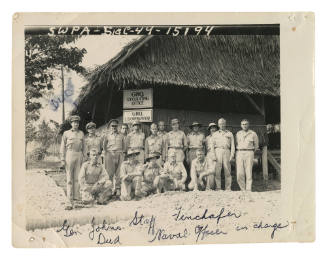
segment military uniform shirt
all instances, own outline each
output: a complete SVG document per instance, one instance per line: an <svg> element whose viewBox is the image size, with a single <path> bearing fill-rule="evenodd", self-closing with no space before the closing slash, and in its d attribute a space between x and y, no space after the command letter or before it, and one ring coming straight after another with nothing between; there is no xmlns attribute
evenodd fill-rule
<svg viewBox="0 0 327 260"><path fill-rule="evenodd" d="M71 128L71 130L65 131L62 137L62 140L60 150L61 160L65 160L66 153L67 151L82 152L85 154L85 147L84 134L81 130L77 130L73 131Z"/></svg>
<svg viewBox="0 0 327 260"><path fill-rule="evenodd" d="M164 150L165 145L164 141L162 137L157 135L156 136L152 135L145 139L145 151L146 155L153 153L158 153L164 157Z"/></svg>
<svg viewBox="0 0 327 260"><path fill-rule="evenodd" d="M236 145L237 149L251 149L255 150L259 148L259 142L257 134L254 131L250 130L247 131L241 130L236 134Z"/></svg>
<svg viewBox="0 0 327 260"><path fill-rule="evenodd" d="M187 173L183 163L179 162L174 163L168 162L167 161L164 165L162 172L162 174L166 174L170 176L179 180L183 180L184 183L187 177Z"/></svg>
<svg viewBox="0 0 327 260"><path fill-rule="evenodd" d="M128 134L126 140L127 149L137 150L140 149L144 149L145 134L142 132L132 132Z"/></svg>
<svg viewBox="0 0 327 260"><path fill-rule="evenodd" d="M159 176L161 169L161 167L157 164L156 163L151 166L150 165L146 165L144 169L144 181L147 182L153 183L154 180L156 176Z"/></svg>
<svg viewBox="0 0 327 260"><path fill-rule="evenodd" d="M168 148L179 148L183 149L187 147L187 140L186 136L184 132L180 130L176 131L170 131L167 135L167 144Z"/></svg>
<svg viewBox="0 0 327 260"><path fill-rule="evenodd" d="M205 137L203 133L199 132L195 133L196 132L190 132L187 137L188 143L188 148L193 149L203 149L205 141Z"/></svg>
<svg viewBox="0 0 327 260"><path fill-rule="evenodd" d="M101 137L94 135L93 136L87 135L85 139L86 153L89 153L91 149L96 149L98 152L100 154L102 150L102 142Z"/></svg>
<svg viewBox="0 0 327 260"><path fill-rule="evenodd" d="M231 150L231 151L233 154L235 150L234 139L233 133L227 130L219 130L215 132L214 133L212 136L212 144L214 149L217 148L229 150Z"/></svg>
<svg viewBox="0 0 327 260"><path fill-rule="evenodd" d="M128 175L129 174L134 174L139 173L140 175L142 174L144 169L143 170L143 165L140 163L134 164L130 164L130 162L129 161L126 161L122 162L120 170L120 177L123 178L123 177Z"/></svg>
<svg viewBox="0 0 327 260"><path fill-rule="evenodd" d="M100 184L104 183L109 180L108 174L107 173L104 167L100 164L99 163L93 164L89 161L83 164L80 171L79 176L79 182L82 188L88 185L93 185L97 183L101 183Z"/></svg>
<svg viewBox="0 0 327 260"><path fill-rule="evenodd" d="M125 139L123 135L117 132L117 133L112 132L108 132L104 137L103 146L106 151L112 151L121 152L125 151Z"/></svg>
<svg viewBox="0 0 327 260"><path fill-rule="evenodd" d="M191 171L191 178L194 179L199 177L202 173L206 172L210 174L213 174L215 171L215 166L210 161L205 158L204 157L204 161L201 163L198 159L194 159L192 162Z"/></svg>

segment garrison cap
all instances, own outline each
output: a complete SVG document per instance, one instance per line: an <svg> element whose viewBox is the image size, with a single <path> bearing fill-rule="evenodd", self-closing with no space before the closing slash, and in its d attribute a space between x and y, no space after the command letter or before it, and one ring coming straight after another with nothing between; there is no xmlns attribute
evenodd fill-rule
<svg viewBox="0 0 327 260"><path fill-rule="evenodd" d="M74 115L70 117L70 121L71 123L75 121L80 121L80 117L78 115Z"/></svg>
<svg viewBox="0 0 327 260"><path fill-rule="evenodd" d="M176 124L180 123L178 122L180 121L176 118L175 118L171 120L171 125Z"/></svg>
<svg viewBox="0 0 327 260"><path fill-rule="evenodd" d="M90 123L86 124L86 130L90 128L96 128L96 124L93 122L88 122Z"/></svg>

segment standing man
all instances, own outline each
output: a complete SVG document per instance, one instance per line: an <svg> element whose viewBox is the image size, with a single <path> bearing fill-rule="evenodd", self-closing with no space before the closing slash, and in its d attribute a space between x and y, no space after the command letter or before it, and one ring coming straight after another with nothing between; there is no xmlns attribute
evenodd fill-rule
<svg viewBox="0 0 327 260"><path fill-rule="evenodd" d="M167 137L167 132L165 130L165 122L163 121L159 121L158 124L159 132L158 130L158 135L162 137L165 142Z"/></svg>
<svg viewBox="0 0 327 260"><path fill-rule="evenodd" d="M219 130L214 133L212 137L212 142L215 153L216 160L217 166L217 173L215 177L216 187L217 191L221 189L221 172L222 168L224 169L225 181L225 190L231 190L232 177L231 176L231 161L234 157L235 151L234 137L232 133L226 129L226 121L224 118L220 118L218 121Z"/></svg>
<svg viewBox="0 0 327 260"><path fill-rule="evenodd" d="M158 127L156 123L152 123L150 127L151 134L145 141L145 157L148 158L149 154L155 154L153 153L159 154L158 163L161 167L166 159L165 150L165 143L163 137L158 135Z"/></svg>
<svg viewBox="0 0 327 260"><path fill-rule="evenodd" d="M207 190L214 189L215 179L214 181L215 168L213 163L205 157L204 151L202 149L198 149L196 152L196 157L193 161L191 165L191 181L188 186L189 189L194 191L201 190Z"/></svg>
<svg viewBox="0 0 327 260"><path fill-rule="evenodd" d="M118 131L118 120L113 119L108 122L109 131L105 135L103 139L104 159L105 168L109 176L110 181L114 181L114 190L117 196L121 195L120 194L120 175L119 177L120 170L120 166L124 159L125 146L124 137Z"/></svg>
<svg viewBox="0 0 327 260"><path fill-rule="evenodd" d="M108 174L105 169L103 165L98 162L98 158L99 154L97 148L91 148L89 156L90 159L82 165L78 178L79 180L80 190L83 204L88 204L96 202L98 204L102 205L107 204L112 194L112 183L109 179Z"/></svg>
<svg viewBox="0 0 327 260"><path fill-rule="evenodd" d="M253 131L249 129L250 123L246 118L241 121L241 128L243 129L236 133L236 146L237 150L236 157L237 181L241 189L244 190L251 191L252 187L252 171L254 155L254 152L259 149L259 142L257 134Z"/></svg>
<svg viewBox="0 0 327 260"><path fill-rule="evenodd" d="M120 133L126 138L128 134L128 129L129 131L128 125L125 123L123 123L121 127L121 129Z"/></svg>
<svg viewBox="0 0 327 260"><path fill-rule="evenodd" d="M196 151L200 149L201 150L203 150L205 146L205 138L204 134L199 131L201 124L197 122L193 122L191 126L190 127L192 131L187 135L188 149L187 157L187 161L189 165L190 170L192 162L196 157Z"/></svg>
<svg viewBox="0 0 327 260"><path fill-rule="evenodd" d="M163 189L165 190L163 191L179 190L181 191L186 189L186 185L185 184L187 177L187 173L185 168L182 162L178 162L176 156L176 154L174 150L170 150L169 149L167 162L165 162L163 169L159 177L159 181L158 188L159 192Z"/></svg>
<svg viewBox="0 0 327 260"><path fill-rule="evenodd" d="M145 195L142 191L143 166L137 159L139 152L130 150L127 154L127 161L124 161L121 166L120 172L121 184L121 200L125 201L129 201L130 200L134 197L140 198L144 196Z"/></svg>
<svg viewBox="0 0 327 260"><path fill-rule="evenodd" d="M175 152L177 162L179 162L183 163L185 158L185 153L187 149L187 139L185 134L183 131L179 130L179 120L177 119L172 119L171 122L172 131L171 131L167 134L166 145L166 153L167 155L169 151L171 151Z"/></svg>
<svg viewBox="0 0 327 260"><path fill-rule="evenodd" d="M78 178L78 173L79 175L81 165L83 161L83 158L87 158L85 151L84 135L82 131L78 129L80 120L80 117L76 115L71 116L70 121L72 128L69 130L63 133L61 145L60 150L60 154L62 166L66 168L67 182L67 197L68 201L65 209L69 210L73 209L74 204L74 200L79 200L80 196Z"/></svg>
<svg viewBox="0 0 327 260"><path fill-rule="evenodd" d="M94 122L90 122L86 125L86 129L88 133L89 134L85 137L85 141L86 151L87 155L89 156L91 149L96 149L99 156L101 154L102 150L102 138L98 136L97 137L95 133L96 125ZM99 159L100 159L100 157L96 157Z"/></svg>
<svg viewBox="0 0 327 260"><path fill-rule="evenodd" d="M145 156L144 150L145 142L145 135L141 130L141 125L140 121L134 121L132 124L132 132L127 135L126 142L127 151L139 152L138 153L137 159L143 166L144 162Z"/></svg>

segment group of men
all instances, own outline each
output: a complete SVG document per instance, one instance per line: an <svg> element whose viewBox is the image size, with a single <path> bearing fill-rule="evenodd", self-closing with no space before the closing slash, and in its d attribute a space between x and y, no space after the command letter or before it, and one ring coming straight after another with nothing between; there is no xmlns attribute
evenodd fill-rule
<svg viewBox="0 0 327 260"><path fill-rule="evenodd" d="M95 134L96 126L92 121L86 125L87 133L86 137L79 128L80 117L72 116L70 120L72 128L63 134L61 146L61 161L66 170L67 178L67 195L68 201L66 209L73 209L75 200L87 204L91 203L106 204L114 195L122 200L139 199L151 194L174 190L184 191L189 190L221 190L221 172L223 168L225 179L225 190L231 190L232 179L231 174L231 162L236 154L236 169L237 181L241 190L251 191L252 183L252 169L255 150L259 149L258 135L249 128L249 121L245 119L241 121L241 129L236 135L235 142L233 133L226 129L226 120L222 118L218 120L218 124L210 123L208 127L209 134L206 138L200 130L201 124L195 121L190 125L191 131L187 136L180 128L178 119L171 119L171 132L165 132L165 122L152 123L150 127L151 135L146 138L141 128L141 124L138 120L132 123L132 130L128 134L128 125L122 124L120 132L118 128L119 122L115 118L108 123L108 129L102 137Z"/></svg>

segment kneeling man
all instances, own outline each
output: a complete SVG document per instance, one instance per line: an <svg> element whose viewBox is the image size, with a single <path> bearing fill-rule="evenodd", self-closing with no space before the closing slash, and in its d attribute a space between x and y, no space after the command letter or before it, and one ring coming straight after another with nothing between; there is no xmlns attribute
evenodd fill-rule
<svg viewBox="0 0 327 260"><path fill-rule="evenodd" d="M206 158L205 158L204 150L200 149L196 151L196 158L192 161L191 168L191 181L188 186L189 189L194 191L199 190L205 190L214 189L214 185L215 181L214 178L215 170L215 166L211 161Z"/></svg>
<svg viewBox="0 0 327 260"><path fill-rule="evenodd" d="M160 175L160 178L158 186L158 191L162 191L160 190L164 189L164 191L181 190L185 190L185 182L187 178L187 173L185 168L183 164L183 162L177 162L176 158L176 154L174 150L169 150L168 153L168 160L164 165L163 169Z"/></svg>
<svg viewBox="0 0 327 260"><path fill-rule="evenodd" d="M160 159L160 154L158 153L151 153L153 154L149 154L146 160L147 162L144 166L144 172L143 177L142 186L141 190L146 196L157 191L158 191L159 180L159 176L162 169L158 162L159 157Z"/></svg>
<svg viewBox="0 0 327 260"><path fill-rule="evenodd" d="M142 186L143 172L143 165L138 160L139 151L131 150L127 152L127 161L124 161L121 165L120 171L121 185L121 200L127 201L132 199L133 197L140 198L146 195L141 191Z"/></svg>
<svg viewBox="0 0 327 260"><path fill-rule="evenodd" d="M98 149L92 148L89 153L90 160L84 163L81 168L79 175L79 179L80 191L83 203L85 204L97 202L99 204L107 204L112 194L112 183L109 179L108 174L102 164L99 163L98 158Z"/></svg>

